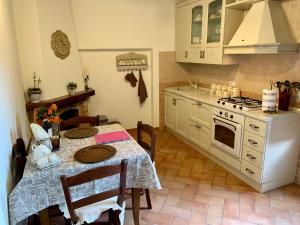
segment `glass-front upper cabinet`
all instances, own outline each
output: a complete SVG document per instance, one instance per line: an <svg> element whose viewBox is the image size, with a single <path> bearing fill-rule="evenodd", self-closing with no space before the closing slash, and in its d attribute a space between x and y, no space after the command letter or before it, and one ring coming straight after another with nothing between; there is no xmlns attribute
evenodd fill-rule
<svg viewBox="0 0 300 225"><path fill-rule="evenodd" d="M221 27L222 15L222 0L213 0L215 1L211 1L208 5L208 14L207 33L207 43L213 43L220 42Z"/></svg>
<svg viewBox="0 0 300 225"><path fill-rule="evenodd" d="M192 6L192 11L191 24L192 22L191 29L191 44L194 45L199 45L203 43L203 18L204 13L203 9L203 5L199 3L196 3L198 4Z"/></svg>

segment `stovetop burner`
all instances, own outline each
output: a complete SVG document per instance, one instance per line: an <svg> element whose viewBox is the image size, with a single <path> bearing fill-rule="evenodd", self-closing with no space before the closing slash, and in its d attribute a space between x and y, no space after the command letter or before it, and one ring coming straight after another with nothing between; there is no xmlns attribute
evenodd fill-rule
<svg viewBox="0 0 300 225"><path fill-rule="evenodd" d="M229 98L221 98L216 102L224 106L231 107L235 109L248 111L253 110L257 110L261 109L262 103L262 101L260 100L255 99L246 97L233 97Z"/></svg>

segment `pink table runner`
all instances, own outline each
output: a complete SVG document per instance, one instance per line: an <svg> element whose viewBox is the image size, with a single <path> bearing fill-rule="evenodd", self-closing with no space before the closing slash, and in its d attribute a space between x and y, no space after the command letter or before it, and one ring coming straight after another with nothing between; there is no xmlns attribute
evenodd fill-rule
<svg viewBox="0 0 300 225"><path fill-rule="evenodd" d="M123 131L115 131L117 132L113 132L104 134L99 134L95 135L95 139L97 144L106 144L116 142L122 141L126 141L126 140L130 139L130 137L127 132Z"/></svg>

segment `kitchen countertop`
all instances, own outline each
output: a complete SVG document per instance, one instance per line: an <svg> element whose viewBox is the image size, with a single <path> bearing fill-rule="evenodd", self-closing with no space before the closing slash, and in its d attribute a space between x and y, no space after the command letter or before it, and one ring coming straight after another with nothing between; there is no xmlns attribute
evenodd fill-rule
<svg viewBox="0 0 300 225"><path fill-rule="evenodd" d="M169 93L174 94L188 98L194 100L203 102L212 106L237 113L256 119L264 121L268 121L275 117L282 116L300 115L300 112L296 110L282 111L280 111L280 110L275 113L266 113L261 110L249 111L238 110L234 110L230 107L222 107L217 103L218 97L210 95L210 90L205 88L199 88L195 90L193 87L189 86L182 86L180 87L172 87L164 89L164 91Z"/></svg>

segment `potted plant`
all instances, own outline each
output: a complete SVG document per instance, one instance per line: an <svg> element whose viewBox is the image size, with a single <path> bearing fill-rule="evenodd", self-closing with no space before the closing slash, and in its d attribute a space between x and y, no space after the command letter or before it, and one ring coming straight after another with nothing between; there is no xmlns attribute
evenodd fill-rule
<svg viewBox="0 0 300 225"><path fill-rule="evenodd" d="M74 95L76 93L77 83L73 82L69 82L67 85L67 90L69 95Z"/></svg>
<svg viewBox="0 0 300 225"><path fill-rule="evenodd" d="M41 88L39 87L41 82L41 80L39 77L38 80L35 72L33 75L33 82L34 86L32 88L28 88L28 91L27 91L29 99L33 102L39 102L40 100L40 99L42 92Z"/></svg>

